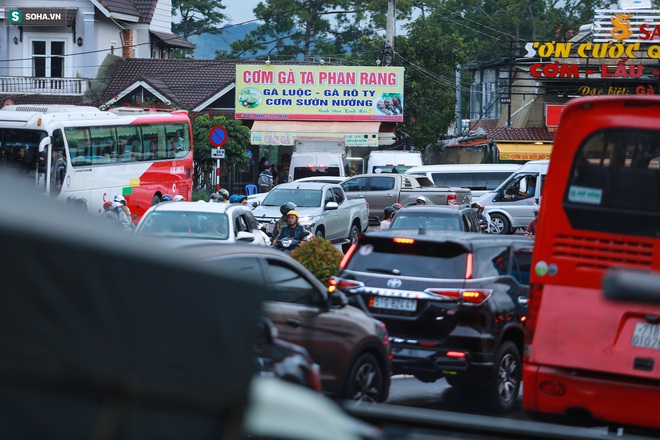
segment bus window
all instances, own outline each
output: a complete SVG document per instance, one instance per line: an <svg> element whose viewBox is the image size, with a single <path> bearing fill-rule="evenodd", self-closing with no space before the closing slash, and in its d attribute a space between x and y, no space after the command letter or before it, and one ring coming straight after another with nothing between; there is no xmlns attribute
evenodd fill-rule
<svg viewBox="0 0 660 440"><path fill-rule="evenodd" d="M585 140L578 151L571 172L567 190L565 196L566 212L574 228L637 235L656 236L660 205L660 133L653 131L641 131L631 138L628 130L611 129L597 132ZM601 215L593 216L593 209L603 210Z"/></svg>
<svg viewBox="0 0 660 440"><path fill-rule="evenodd" d="M117 157L117 146L116 131L114 127L90 127L90 135L92 147L92 155L91 159L93 164L115 162Z"/></svg>
<svg viewBox="0 0 660 440"><path fill-rule="evenodd" d="M74 167L82 166L91 164L91 160L90 153L91 149L90 145L89 128L65 128L66 137L69 144L69 149L71 157L71 162Z"/></svg>
<svg viewBox="0 0 660 440"><path fill-rule="evenodd" d="M124 126L118 126L117 129L118 146L117 153L118 160L124 162L137 160L137 155L138 151L141 151L141 137L137 126L129 125Z"/></svg>

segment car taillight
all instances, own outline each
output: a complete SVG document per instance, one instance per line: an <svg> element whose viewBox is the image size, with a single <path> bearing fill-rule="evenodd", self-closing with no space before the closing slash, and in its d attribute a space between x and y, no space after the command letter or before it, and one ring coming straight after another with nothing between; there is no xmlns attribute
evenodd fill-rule
<svg viewBox="0 0 660 440"><path fill-rule="evenodd" d="M328 281L328 292L332 293L333 292L338 289L346 291L356 288L364 286L364 283L356 281L339 278L332 276Z"/></svg>
<svg viewBox="0 0 660 440"><path fill-rule="evenodd" d="M447 196L447 204L450 205L456 205L457 203L456 199L456 195L455 194L451 194Z"/></svg>
<svg viewBox="0 0 660 440"><path fill-rule="evenodd" d="M309 387L318 392L322 394L323 392L321 382L321 377L320 366L314 362L306 372L306 377Z"/></svg>
<svg viewBox="0 0 660 440"><path fill-rule="evenodd" d="M443 288L435 289L431 288L425 290L425 292L440 296L450 299L454 299L464 304L475 305L480 305L490 297L492 293L492 289L455 289L455 290Z"/></svg>
<svg viewBox="0 0 660 440"><path fill-rule="evenodd" d="M344 269L346 265L352 256L355 251L357 247L357 243L353 243L346 252L343 257L340 263L340 269Z"/></svg>
<svg viewBox="0 0 660 440"><path fill-rule="evenodd" d="M533 341L534 333L538 318L543 291L543 284L531 284L530 289L529 300L527 304L527 313L525 337L525 345L522 359L527 360Z"/></svg>
<svg viewBox="0 0 660 440"><path fill-rule="evenodd" d="M399 244L414 244L415 242L415 240L411 238L407 238L397 237L395 238L393 238L393 242Z"/></svg>

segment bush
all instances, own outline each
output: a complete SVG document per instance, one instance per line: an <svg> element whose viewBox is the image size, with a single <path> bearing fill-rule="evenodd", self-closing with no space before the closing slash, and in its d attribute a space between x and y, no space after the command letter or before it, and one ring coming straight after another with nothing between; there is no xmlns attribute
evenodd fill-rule
<svg viewBox="0 0 660 440"><path fill-rule="evenodd" d="M201 190L202 191L193 190L192 197L192 201L197 201L202 200L206 202L208 202L210 197L210 195L207 191Z"/></svg>
<svg viewBox="0 0 660 440"><path fill-rule="evenodd" d="M319 237L302 243L298 248L291 252L291 256L300 263L314 275L318 279L323 283L327 285L328 279L333 276L338 272L340 263L344 255L328 240Z"/></svg>

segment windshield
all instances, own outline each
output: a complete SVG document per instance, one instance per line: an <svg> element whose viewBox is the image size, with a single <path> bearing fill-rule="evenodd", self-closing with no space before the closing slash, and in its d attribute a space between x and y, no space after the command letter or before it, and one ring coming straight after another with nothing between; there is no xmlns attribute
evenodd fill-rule
<svg viewBox="0 0 660 440"><path fill-rule="evenodd" d="M462 230L461 227L460 217L455 213L437 213L431 214L411 213L399 212L396 215L389 228L419 228L439 230Z"/></svg>
<svg viewBox="0 0 660 440"><path fill-rule="evenodd" d="M137 233L160 236L170 236L203 239L227 240L229 236L229 224L227 215L223 213L191 212L178 211L176 212L164 212L154 211L146 216L136 231Z"/></svg>
<svg viewBox="0 0 660 440"><path fill-rule="evenodd" d="M5 171L12 169L17 170L27 174L36 170L37 164L39 143L48 134L44 131L27 130L8 128L0 128L0 170Z"/></svg>
<svg viewBox="0 0 660 440"><path fill-rule="evenodd" d="M292 202L300 208L303 207L317 207L321 206L322 190L300 189L295 188L285 189L274 188L276 189L271 190L264 200L263 205L266 206L276 206L278 207L287 202Z"/></svg>

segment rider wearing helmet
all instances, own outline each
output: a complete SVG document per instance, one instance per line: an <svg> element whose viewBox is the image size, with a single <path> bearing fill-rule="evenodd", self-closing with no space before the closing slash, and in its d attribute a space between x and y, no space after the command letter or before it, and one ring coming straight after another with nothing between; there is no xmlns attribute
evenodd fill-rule
<svg viewBox="0 0 660 440"><path fill-rule="evenodd" d="M281 229L287 225L287 213L290 211L294 211L297 209L297 205L292 202L286 202L280 206L280 211L282 215L276 222L274 226L272 234L273 240L274 245L275 240L278 236Z"/></svg>
<svg viewBox="0 0 660 440"><path fill-rule="evenodd" d="M298 223L299 215L295 210L292 210L287 213L287 225L280 230L275 243L278 248L283 248L282 240L287 239L292 239L292 245L288 248L290 249L297 246L304 240L307 235L307 232L303 226Z"/></svg>
<svg viewBox="0 0 660 440"><path fill-rule="evenodd" d="M475 202L470 206L474 211L479 222L479 226L482 232L490 232L490 227L489 227L491 219L489 215L484 211L484 207L483 203L479 202Z"/></svg>

